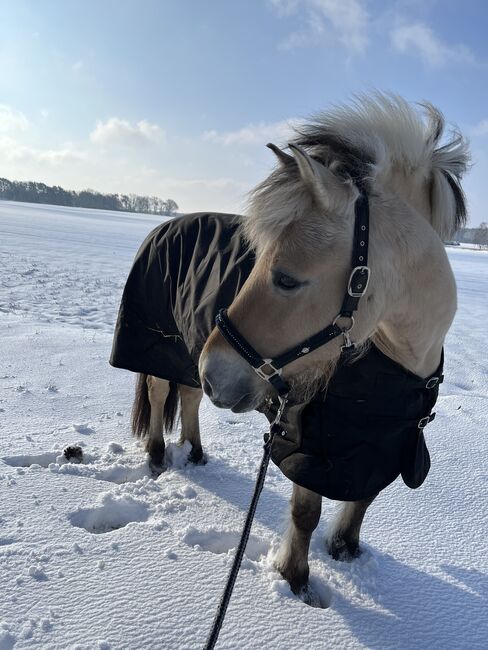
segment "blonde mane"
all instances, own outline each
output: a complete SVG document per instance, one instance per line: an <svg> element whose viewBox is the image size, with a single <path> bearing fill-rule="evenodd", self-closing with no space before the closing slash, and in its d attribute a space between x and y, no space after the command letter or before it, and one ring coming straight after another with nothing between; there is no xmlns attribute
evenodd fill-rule
<svg viewBox="0 0 488 650"><path fill-rule="evenodd" d="M460 183L469 161L468 143L458 131L452 131L445 139L445 120L440 112L428 102L414 107L398 95L377 93L357 96L353 102L319 114L295 129L296 135L290 144L301 147L308 155L325 165L350 192L354 186L363 186L372 194L397 194L425 217L442 240L451 237L466 221L466 200ZM301 179L295 159L284 154L280 158L280 165L250 195L244 228L246 235L252 246L259 248L268 241L276 239L287 226L304 217L313 207L313 199ZM334 189L324 188L332 194ZM312 224L303 222L310 228Z"/></svg>

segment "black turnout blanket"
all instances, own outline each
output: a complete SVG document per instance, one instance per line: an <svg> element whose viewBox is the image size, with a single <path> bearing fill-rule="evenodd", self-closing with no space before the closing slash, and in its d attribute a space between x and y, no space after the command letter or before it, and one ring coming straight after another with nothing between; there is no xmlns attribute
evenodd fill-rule
<svg viewBox="0 0 488 650"><path fill-rule="evenodd" d="M143 242L136 256L124 290L116 327L110 363L117 367L148 374L193 387L200 386L197 367L201 349L213 328L217 311L230 305L247 278L254 264L254 256L245 246L239 235L239 216L227 214L196 213L168 220L150 233Z"/></svg>
<svg viewBox="0 0 488 650"><path fill-rule="evenodd" d="M405 483L413 489L422 484L430 468L430 459L419 420L430 414L437 398L443 363L435 374L439 381L419 378L391 360L372 345L367 354L353 363L344 358L324 394L319 392L301 411L299 427L273 443L272 459L289 479L300 485L331 499L355 501L373 496L402 474ZM198 213L169 220L150 232L138 251L124 290L115 332L110 362L113 366L147 374L195 387L200 385L197 368L199 355L214 325L215 316L219 309L229 306L247 278L254 264L254 257L240 237L239 216L224 214Z"/></svg>

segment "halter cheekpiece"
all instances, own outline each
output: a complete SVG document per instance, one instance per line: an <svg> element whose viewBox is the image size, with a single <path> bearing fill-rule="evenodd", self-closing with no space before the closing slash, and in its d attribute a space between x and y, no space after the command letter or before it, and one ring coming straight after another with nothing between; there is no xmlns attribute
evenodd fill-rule
<svg viewBox="0 0 488 650"><path fill-rule="evenodd" d="M342 335L345 341L341 348L343 353L352 351L355 347L350 338L350 333L354 325L354 314L358 308L360 300L367 290L370 277L370 269L368 265L369 225L369 203L367 193L362 189L355 205L355 215L354 234L350 275L340 311L331 324L282 354L272 358L262 358L230 321L226 309L221 309L217 314L215 323L220 332L237 353L248 362L259 376L273 386L281 398L285 398L291 389L281 376L283 367L337 338Z"/></svg>

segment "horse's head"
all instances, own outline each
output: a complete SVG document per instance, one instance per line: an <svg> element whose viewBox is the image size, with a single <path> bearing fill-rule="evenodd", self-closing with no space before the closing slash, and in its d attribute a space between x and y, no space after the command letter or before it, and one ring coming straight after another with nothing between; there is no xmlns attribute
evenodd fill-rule
<svg viewBox="0 0 488 650"><path fill-rule="evenodd" d="M256 265L228 311L228 323L256 350L258 359L274 359L336 321L343 329L352 328L351 337L357 345L371 338L410 370L419 373L437 368L441 347L455 310L455 287L441 240L456 231L465 222L466 212L460 181L468 160L468 147L460 134L441 146L444 123L441 113L427 104L426 117L398 96L363 97L359 104L319 115L317 122L302 126L290 148L292 156L269 144L280 164L251 195L249 214L242 225L247 239L256 252ZM243 411L258 408L274 390L236 350L238 343L215 328L202 351L199 369L204 389L216 405ZM295 398L303 401L329 379L341 354L342 336L316 348L304 345L304 352L283 364L282 376ZM368 288L353 318L336 319L343 306L352 267L363 263L357 253L357 205L364 200L358 188L369 194L371 208L370 259L371 275Z"/></svg>
<svg viewBox="0 0 488 650"><path fill-rule="evenodd" d="M335 161L319 161L297 146L291 145L292 157L271 146L280 159L280 167L254 192L250 207L250 215L244 223L245 232L250 243L256 249L256 265L228 312L229 319L238 331L263 358L273 358L310 337L333 322L340 312L351 271L351 254L353 246L356 202L360 191ZM257 375L253 369L215 329L207 342L201 356L200 371L204 389L216 405L231 408L237 412L258 408L270 391L269 383ZM339 356L343 340L341 336L286 365L282 373L283 378L292 388L294 395L303 399L304 394L328 378ZM365 299L354 320L354 339L358 343L366 338L374 326L376 313ZM346 329L350 327L351 319L339 319L338 324ZM370 286L369 298L375 288Z"/></svg>

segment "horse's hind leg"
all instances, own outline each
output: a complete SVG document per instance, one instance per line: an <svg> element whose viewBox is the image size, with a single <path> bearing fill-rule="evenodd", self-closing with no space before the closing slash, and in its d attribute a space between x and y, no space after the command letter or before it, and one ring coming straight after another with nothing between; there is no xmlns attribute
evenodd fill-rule
<svg viewBox="0 0 488 650"><path fill-rule="evenodd" d="M337 560L348 561L360 555L359 542L360 530L367 509L376 497L376 495L368 499L352 502L344 502L341 506L339 514L331 525L327 535L326 542L327 549L330 555Z"/></svg>
<svg viewBox="0 0 488 650"><path fill-rule="evenodd" d="M149 455L149 462L152 469L157 472L161 472L164 467L164 462L165 444L163 432L163 419L166 402L170 393L170 383L169 381L148 375L147 380L148 396L150 407L150 416L149 427L146 434L145 441L145 448Z"/></svg>
<svg viewBox="0 0 488 650"><path fill-rule="evenodd" d="M295 594L302 594L307 602L307 589L309 574L308 554L311 536L320 519L322 497L313 492L294 484L291 502L291 516L290 523L275 562L276 568L289 583L292 590Z"/></svg>
<svg viewBox="0 0 488 650"><path fill-rule="evenodd" d="M200 464L203 460L203 454L200 436L199 419L199 407L203 394L202 389L179 385L181 404L181 431L180 442L181 444L188 440L192 445L192 449L189 455L189 461Z"/></svg>

